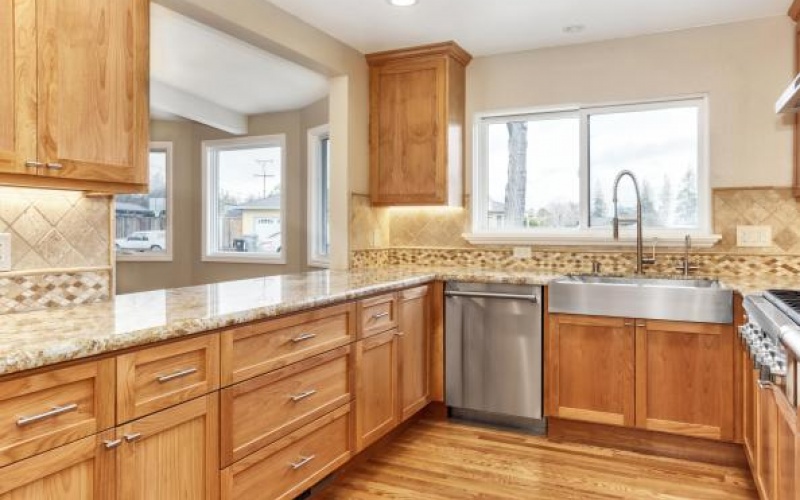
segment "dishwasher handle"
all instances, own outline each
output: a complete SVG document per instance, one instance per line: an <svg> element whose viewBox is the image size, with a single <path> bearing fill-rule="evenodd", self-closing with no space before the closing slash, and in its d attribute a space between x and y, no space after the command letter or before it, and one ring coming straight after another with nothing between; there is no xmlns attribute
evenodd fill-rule
<svg viewBox="0 0 800 500"><path fill-rule="evenodd" d="M529 301L533 303L538 303L539 298L535 295L513 294L502 293L480 292L454 291L445 291L445 296L456 297L486 298L493 299L520 300Z"/></svg>

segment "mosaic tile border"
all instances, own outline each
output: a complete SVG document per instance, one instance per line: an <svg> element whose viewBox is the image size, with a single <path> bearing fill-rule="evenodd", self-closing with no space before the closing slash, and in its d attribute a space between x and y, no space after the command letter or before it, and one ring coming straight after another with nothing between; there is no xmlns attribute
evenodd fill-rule
<svg viewBox="0 0 800 500"><path fill-rule="evenodd" d="M633 272L635 267L635 253L599 251L534 251L529 259L517 259L513 257L511 248L495 249L393 248L388 249L360 250L352 252L351 267L355 269L391 266L427 266L501 269L511 271L536 271L559 274L590 272L593 260L599 262L603 273L624 274ZM800 255L753 255L706 253L692 254L692 263L699 267L697 274L711 276L748 277L762 277L767 275L772 277L791 278L800 276ZM647 272L654 274L674 274L683 257L682 253L665 252L657 254L657 265L647 267Z"/></svg>
<svg viewBox="0 0 800 500"><path fill-rule="evenodd" d="M0 276L0 314L15 313L59 307L64 307L110 300L111 294L112 270L92 270L90 271L69 271L52 273Z"/></svg>

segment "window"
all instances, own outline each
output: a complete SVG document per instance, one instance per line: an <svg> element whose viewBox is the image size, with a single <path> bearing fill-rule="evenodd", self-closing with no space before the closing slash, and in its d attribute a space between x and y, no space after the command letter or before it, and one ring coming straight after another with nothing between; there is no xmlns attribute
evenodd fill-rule
<svg viewBox="0 0 800 500"><path fill-rule="evenodd" d="M149 192L145 194L120 195L115 198L115 247L118 261L172 261L172 142L154 142L150 144L149 159Z"/></svg>
<svg viewBox="0 0 800 500"><path fill-rule="evenodd" d="M616 174L628 169L636 175L640 188L645 236L676 242L684 233L692 233L701 244L712 244L717 238L710 235L710 196L706 151L705 98L688 98L678 100L507 115L478 117L473 192L473 234L467 236L472 243L549 242L553 244L611 240L613 185ZM629 178L620 181L618 211L620 219L635 217L636 197ZM623 228L623 240L630 239L634 228Z"/></svg>
<svg viewBox="0 0 800 500"><path fill-rule="evenodd" d="M308 225L308 254L309 265L319 267L325 267L329 266L330 244L330 203L329 199L330 187L330 140L328 126L325 125L308 130L308 166L309 170L308 181L309 216Z"/></svg>
<svg viewBox="0 0 800 500"><path fill-rule="evenodd" d="M203 142L204 164L204 236L204 250L203 261L285 263L285 199L282 192L282 184L285 177L285 135L275 135Z"/></svg>

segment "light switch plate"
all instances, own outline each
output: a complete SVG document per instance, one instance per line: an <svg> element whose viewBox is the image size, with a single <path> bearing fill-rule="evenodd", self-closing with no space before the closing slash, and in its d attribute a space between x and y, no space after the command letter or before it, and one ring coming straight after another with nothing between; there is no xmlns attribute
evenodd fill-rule
<svg viewBox="0 0 800 500"><path fill-rule="evenodd" d="M768 247L772 246L772 230L771 226L737 226L737 246L742 247Z"/></svg>
<svg viewBox="0 0 800 500"><path fill-rule="evenodd" d="M530 247L513 247L513 257L516 259L528 259L532 257L532 252Z"/></svg>
<svg viewBox="0 0 800 500"><path fill-rule="evenodd" d="M0 271L11 271L11 235L8 233L0 233Z"/></svg>

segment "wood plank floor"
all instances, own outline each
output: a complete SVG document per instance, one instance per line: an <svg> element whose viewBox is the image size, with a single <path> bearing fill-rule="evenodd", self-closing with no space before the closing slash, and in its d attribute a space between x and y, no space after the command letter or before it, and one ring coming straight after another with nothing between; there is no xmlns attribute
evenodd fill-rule
<svg viewBox="0 0 800 500"><path fill-rule="evenodd" d="M748 470L652 456L575 444L552 443L543 438L435 420L421 420L370 459L343 474L329 487L313 498L323 500L412 499L618 499L758 499Z"/></svg>

